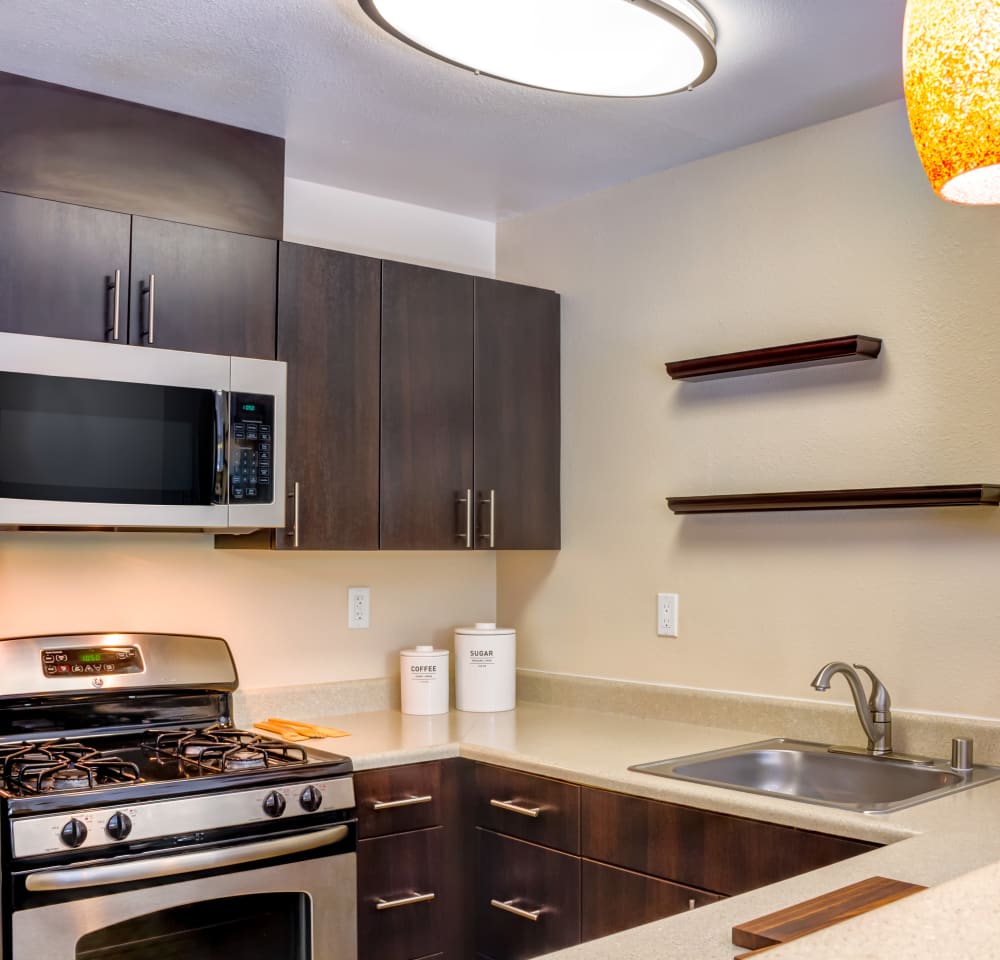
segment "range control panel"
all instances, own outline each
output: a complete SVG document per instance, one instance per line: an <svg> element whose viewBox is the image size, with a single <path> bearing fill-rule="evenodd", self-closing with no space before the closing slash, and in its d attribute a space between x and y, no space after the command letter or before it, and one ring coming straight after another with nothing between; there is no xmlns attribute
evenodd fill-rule
<svg viewBox="0 0 1000 960"><path fill-rule="evenodd" d="M48 677L68 676L78 678L82 676L126 674L143 672L144 667L139 649L134 646L75 648L69 649L44 649L41 654L43 674Z"/></svg>
<svg viewBox="0 0 1000 960"><path fill-rule="evenodd" d="M274 398L270 396L235 392L231 396L229 449L229 502L273 503L273 452Z"/></svg>

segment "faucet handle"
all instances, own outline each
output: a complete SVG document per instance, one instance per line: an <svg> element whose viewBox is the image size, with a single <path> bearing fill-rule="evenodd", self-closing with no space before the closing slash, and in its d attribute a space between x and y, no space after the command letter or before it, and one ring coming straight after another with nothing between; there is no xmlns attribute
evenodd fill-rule
<svg viewBox="0 0 1000 960"><path fill-rule="evenodd" d="M887 718L890 711L891 701L888 691L884 685L870 668L862 664L853 664L856 669L864 671L871 680L872 688L868 701L869 707L873 714L882 714Z"/></svg>

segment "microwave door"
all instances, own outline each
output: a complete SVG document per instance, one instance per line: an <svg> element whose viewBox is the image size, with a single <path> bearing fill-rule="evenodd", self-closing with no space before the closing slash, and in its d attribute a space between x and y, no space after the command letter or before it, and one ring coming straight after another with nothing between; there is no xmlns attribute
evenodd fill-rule
<svg viewBox="0 0 1000 960"><path fill-rule="evenodd" d="M4 357L0 376L0 526L223 528L228 525L223 459L226 400L218 385L228 384L228 358L209 358L219 369L201 378L204 385L177 385L169 370L160 369L172 362L170 357L142 357L127 370L100 369L129 359L133 349L74 343L73 348L97 346L96 366L77 356L76 376L52 375L51 354L40 372L28 360ZM49 342L58 354L58 340Z"/></svg>

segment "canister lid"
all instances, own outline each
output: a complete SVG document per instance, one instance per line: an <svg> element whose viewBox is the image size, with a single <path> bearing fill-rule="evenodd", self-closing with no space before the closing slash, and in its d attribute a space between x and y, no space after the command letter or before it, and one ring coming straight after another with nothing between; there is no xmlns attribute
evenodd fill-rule
<svg viewBox="0 0 1000 960"><path fill-rule="evenodd" d="M478 622L473 626L464 626L456 628L456 634L463 635L493 636L504 635L513 635L515 632L513 628L498 628L495 622Z"/></svg>
<svg viewBox="0 0 1000 960"><path fill-rule="evenodd" d="M446 649L436 649L429 645L418 645L414 648L402 649L399 653L403 656L420 657L424 658L429 657L447 657L450 651Z"/></svg>

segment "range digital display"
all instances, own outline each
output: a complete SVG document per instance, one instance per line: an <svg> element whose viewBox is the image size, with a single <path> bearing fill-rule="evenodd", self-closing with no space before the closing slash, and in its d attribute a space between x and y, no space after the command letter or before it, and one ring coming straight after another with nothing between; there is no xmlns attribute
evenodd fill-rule
<svg viewBox="0 0 1000 960"><path fill-rule="evenodd" d="M49 649L41 651L42 673L49 678L69 677L79 680L85 678L93 679L97 675L104 676L142 672L144 668L139 648L133 646Z"/></svg>

